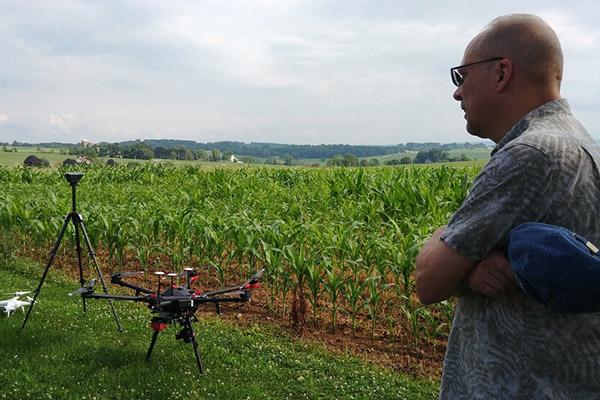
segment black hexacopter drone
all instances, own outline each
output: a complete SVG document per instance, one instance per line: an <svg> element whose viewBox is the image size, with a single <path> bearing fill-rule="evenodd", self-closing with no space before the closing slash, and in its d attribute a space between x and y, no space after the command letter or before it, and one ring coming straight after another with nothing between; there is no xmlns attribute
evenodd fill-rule
<svg viewBox="0 0 600 400"><path fill-rule="evenodd" d="M140 273L117 273L112 275L111 283L134 290L135 296L103 294L94 293L95 279L73 293L78 294L84 299L100 299L134 301L146 303L153 314L158 314L151 319L150 326L154 331L145 361L149 361L159 333L167 328L171 324L179 324L182 328L180 332L176 334L176 339L192 344L196 360L200 373L203 374L204 370L193 328L191 322L197 321L195 313L201 304L212 303L216 306L216 312L220 313L220 303L231 302L246 302L250 300L250 291L259 287L264 270L258 271L247 281L241 285L211 291L203 292L190 288L198 277L196 271L188 267L184 271L186 282L184 286L174 285L174 279L179 275L175 273L166 274L172 280L167 288L161 292L161 281L165 276L164 272L154 272L158 279L158 287L156 291L141 287L123 280L124 277Z"/></svg>

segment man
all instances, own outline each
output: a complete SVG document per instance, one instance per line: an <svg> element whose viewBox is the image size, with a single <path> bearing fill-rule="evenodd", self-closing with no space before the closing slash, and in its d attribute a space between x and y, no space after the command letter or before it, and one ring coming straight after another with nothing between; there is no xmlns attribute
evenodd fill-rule
<svg viewBox="0 0 600 400"><path fill-rule="evenodd" d="M530 15L508 15L496 19L470 42L464 53L462 66L451 69L453 81L458 87L453 95L464 110L468 133L493 140L496 144L490 160L476 179L465 201L446 226L441 228L426 242L416 261L416 290L421 301L426 304L442 301L454 295L459 297L445 359L440 399L583 399L600 398L600 314L553 314L518 289L504 251L511 228L525 222L537 221L562 226L577 232L596 243L600 243L600 155L594 141L571 113L568 103L559 96L564 64L560 44L553 30L540 18Z"/></svg>

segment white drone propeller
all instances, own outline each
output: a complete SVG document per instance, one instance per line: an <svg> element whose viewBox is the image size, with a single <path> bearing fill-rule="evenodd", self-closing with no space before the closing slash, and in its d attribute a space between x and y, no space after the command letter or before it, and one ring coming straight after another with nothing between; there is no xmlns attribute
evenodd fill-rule
<svg viewBox="0 0 600 400"><path fill-rule="evenodd" d="M31 293L33 292L29 291L17 291L15 292L7 293L3 293L3 295L9 295L20 296Z"/></svg>

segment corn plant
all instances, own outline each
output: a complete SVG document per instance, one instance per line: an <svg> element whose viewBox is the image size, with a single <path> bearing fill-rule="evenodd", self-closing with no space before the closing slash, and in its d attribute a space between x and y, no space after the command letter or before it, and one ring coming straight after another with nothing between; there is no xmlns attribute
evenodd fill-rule
<svg viewBox="0 0 600 400"><path fill-rule="evenodd" d="M353 333L364 314L371 320L371 336L380 320L395 318L399 309L404 318L398 318L398 328L423 324L427 329L413 330L413 335L443 335L448 332L453 302L428 308L429 313L419 309L414 299L414 260L423 241L458 208L478 168L378 168L360 169L326 168L317 169L217 168L208 170L192 166L172 168L159 165L147 164L132 167L123 165L114 168L88 167L78 189L78 207L87 218L86 227L103 265L123 266L133 256L144 270L153 258L167 262L164 268L178 269L189 261L211 266L218 285L262 267L266 269L265 280L269 307L284 316L288 315L288 305L292 291L298 307L306 297L313 309L312 322L317 325L320 310L330 310L331 330L335 331L338 312L343 309L353 317ZM70 190L63 178L64 169L41 171L19 167L0 169L0 225L22 252L35 249L39 254L53 243L70 206ZM74 245L73 232L69 228L60 254L71 253Z"/></svg>
<svg viewBox="0 0 600 400"><path fill-rule="evenodd" d="M366 279L368 294L366 301L366 305L371 323L371 336L373 339L374 335L375 329L377 325L382 299L382 294L385 287L381 275L371 275Z"/></svg>
<svg viewBox="0 0 600 400"><path fill-rule="evenodd" d="M281 260L283 256L281 250L272 246L261 239L263 256L262 258L266 268L266 273L264 278L268 285L270 293L269 296L268 303L271 309L274 309L275 298L279 288L279 282L283 281L279 275Z"/></svg>
<svg viewBox="0 0 600 400"><path fill-rule="evenodd" d="M362 297L368 283L364 278L365 277L358 274L351 274L344 282L344 297L350 308L352 324L352 332L354 336L356 333L356 323L359 312L363 309L366 303Z"/></svg>
<svg viewBox="0 0 600 400"><path fill-rule="evenodd" d="M330 260L326 258L325 260L325 268L326 278L324 282L325 290L329 296L331 311L331 318L332 332L335 333L336 329L336 321L340 298L344 295L344 278L342 274L333 267Z"/></svg>
<svg viewBox="0 0 600 400"><path fill-rule="evenodd" d="M309 300L312 308L313 314L313 326L317 328L317 318L318 302L323 290L323 275L324 269L323 265L317 260L313 259L311 263L307 266L306 271L306 283L309 290L310 294Z"/></svg>

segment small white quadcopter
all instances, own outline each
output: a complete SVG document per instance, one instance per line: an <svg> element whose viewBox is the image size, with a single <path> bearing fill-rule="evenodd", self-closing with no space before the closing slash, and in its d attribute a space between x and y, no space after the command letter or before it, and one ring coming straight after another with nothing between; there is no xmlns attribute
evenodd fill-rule
<svg viewBox="0 0 600 400"><path fill-rule="evenodd" d="M30 291L18 291L13 293L8 293L5 295L15 295L11 298L6 300L0 300L0 310L5 312L9 317L13 311L20 309L25 313L25 306L30 306L33 300L30 296L26 296L27 300L20 300L21 296L31 293Z"/></svg>

